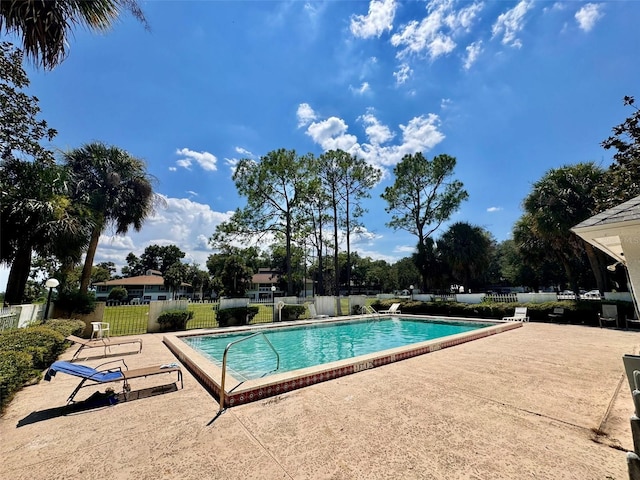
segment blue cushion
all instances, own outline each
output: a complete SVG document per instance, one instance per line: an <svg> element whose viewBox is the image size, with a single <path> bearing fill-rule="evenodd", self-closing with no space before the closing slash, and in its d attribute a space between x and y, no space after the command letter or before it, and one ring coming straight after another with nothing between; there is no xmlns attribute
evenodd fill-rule
<svg viewBox="0 0 640 480"><path fill-rule="evenodd" d="M96 382L103 383L124 379L121 371L99 371L93 368L83 365L76 364L65 361L57 361L51 365L45 375L45 380L49 381L58 372L60 372L78 377L90 379Z"/></svg>

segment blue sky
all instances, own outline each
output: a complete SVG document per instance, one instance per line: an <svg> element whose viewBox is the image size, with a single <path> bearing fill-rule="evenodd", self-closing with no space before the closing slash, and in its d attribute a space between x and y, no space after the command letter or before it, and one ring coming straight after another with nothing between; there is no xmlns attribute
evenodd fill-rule
<svg viewBox="0 0 640 480"><path fill-rule="evenodd" d="M373 192L364 221L367 231L353 246L361 255L392 262L412 253L416 238L403 231L393 232L384 225L389 219L379 195L392 180L390 173L403 154L422 151L428 158L444 152L457 158L455 177L462 181L470 196L451 221L467 221L490 230L499 242L509 238L513 224L521 216L521 204L532 184L551 168L591 160L607 168L612 156L599 145L630 112L621 105L623 96L636 94L640 69L637 59L639 2L453 1L280 1L141 1L151 28L150 32L127 14L105 35L77 30L70 41L68 58L50 73L28 67L32 93L39 98L43 116L59 133L50 146L63 151L96 140L119 146L147 162L150 173L157 178L156 191L166 197L167 205L146 222L141 232L118 237L103 235L95 262L112 261L121 267L128 252L139 254L150 244L175 244L188 254L186 259L203 265L212 251L206 242L217 225L243 204L230 177L239 158L257 158L276 148L294 149L301 155L339 147L358 155L387 172ZM0 284L7 285L5 271Z"/></svg>

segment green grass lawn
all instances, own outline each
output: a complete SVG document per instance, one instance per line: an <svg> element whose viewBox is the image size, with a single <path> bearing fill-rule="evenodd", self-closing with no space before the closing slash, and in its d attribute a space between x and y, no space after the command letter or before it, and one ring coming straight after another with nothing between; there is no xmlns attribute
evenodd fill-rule
<svg viewBox="0 0 640 480"><path fill-rule="evenodd" d="M110 324L110 335L113 336L142 334L147 332L147 326L149 311L149 304L144 305L105 306L103 321ZM189 303L188 309L194 312L194 316L187 324L187 329L202 328L210 328L219 327L216 315L218 304L210 303ZM257 304L259 311L250 324L269 323L273 321L273 306L269 304ZM341 302L342 315L350 314L348 299L344 298ZM304 313L299 319L309 319L309 312L306 308ZM374 300L367 299L368 304Z"/></svg>

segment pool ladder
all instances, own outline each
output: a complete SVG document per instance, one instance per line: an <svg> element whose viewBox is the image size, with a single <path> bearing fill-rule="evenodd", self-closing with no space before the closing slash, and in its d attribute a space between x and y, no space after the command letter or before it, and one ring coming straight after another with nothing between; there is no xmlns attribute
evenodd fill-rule
<svg viewBox="0 0 640 480"><path fill-rule="evenodd" d="M261 335L276 355L277 363L275 371L279 369L280 357L278 353L275 349L272 344L263 332L256 332L256 333L232 342L228 344L224 351L222 365L222 369L220 389L219 414L225 409L226 392L225 391L226 372L227 356L228 352L231 347L238 343L252 339Z"/></svg>
<svg viewBox="0 0 640 480"><path fill-rule="evenodd" d="M378 315L379 313L369 305L362 305L361 308L361 314L369 314Z"/></svg>

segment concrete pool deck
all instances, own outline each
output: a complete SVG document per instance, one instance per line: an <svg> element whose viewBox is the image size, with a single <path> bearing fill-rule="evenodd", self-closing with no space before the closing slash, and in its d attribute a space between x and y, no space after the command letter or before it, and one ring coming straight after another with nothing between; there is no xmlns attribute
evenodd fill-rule
<svg viewBox="0 0 640 480"><path fill-rule="evenodd" d="M79 379L62 374L20 391L0 419L0 479L84 479L88 478L137 479L456 479L628 479L625 451L633 447L629 423L633 406L622 362L623 353L640 353L640 333L580 326L529 323L518 329L311 386L257 402L230 408L214 420L219 405L188 371L184 371L184 390L164 391L155 387L174 380L164 375L133 381L130 399L110 407L67 408L63 405ZM113 347L112 358L123 358L131 368L177 361L158 335L146 334L142 354L124 355L127 347ZM85 387L76 398L81 401L105 386ZM96 366L105 360L94 358L81 363ZM69 359L74 351L72 347L60 359Z"/></svg>

